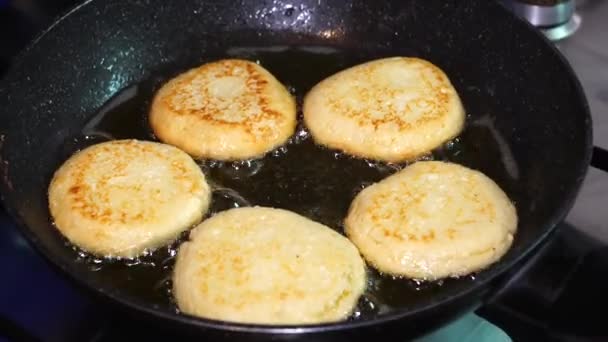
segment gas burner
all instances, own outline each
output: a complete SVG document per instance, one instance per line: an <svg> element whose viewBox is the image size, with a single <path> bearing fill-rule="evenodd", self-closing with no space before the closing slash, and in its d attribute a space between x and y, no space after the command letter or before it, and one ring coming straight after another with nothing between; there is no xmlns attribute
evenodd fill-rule
<svg viewBox="0 0 608 342"><path fill-rule="evenodd" d="M503 0L503 3L517 15L525 19L538 28L549 39L553 41L558 41L570 36L580 27L581 21L581 16L575 13L575 0Z"/></svg>

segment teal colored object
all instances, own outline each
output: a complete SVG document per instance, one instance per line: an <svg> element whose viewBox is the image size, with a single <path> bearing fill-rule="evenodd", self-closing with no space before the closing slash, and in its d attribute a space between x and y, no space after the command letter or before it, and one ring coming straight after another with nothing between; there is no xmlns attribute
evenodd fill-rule
<svg viewBox="0 0 608 342"><path fill-rule="evenodd" d="M430 334L413 341L418 342L449 342L453 341L460 342L512 342L511 338L501 329L473 313L470 313L457 320Z"/></svg>

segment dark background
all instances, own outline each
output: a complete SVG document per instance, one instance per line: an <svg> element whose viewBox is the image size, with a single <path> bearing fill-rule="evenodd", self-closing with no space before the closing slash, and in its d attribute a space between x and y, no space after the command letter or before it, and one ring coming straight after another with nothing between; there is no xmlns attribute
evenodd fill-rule
<svg viewBox="0 0 608 342"><path fill-rule="evenodd" d="M49 25L55 17L65 12L80 1L70 0L0 0L0 76L7 69L11 59L19 51L41 31Z"/></svg>

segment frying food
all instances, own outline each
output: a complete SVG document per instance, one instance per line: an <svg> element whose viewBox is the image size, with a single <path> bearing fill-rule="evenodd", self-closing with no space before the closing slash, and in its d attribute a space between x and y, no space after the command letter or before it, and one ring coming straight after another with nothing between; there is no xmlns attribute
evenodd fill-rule
<svg viewBox="0 0 608 342"><path fill-rule="evenodd" d="M465 116L461 101L450 81L441 69L427 61L417 58L393 57L370 61L339 72L325 79L312 88L305 97L303 110L305 123L317 143L335 149L360 157L391 162L396 162L413 159L427 153L460 133L463 127Z"/></svg>
<svg viewBox="0 0 608 342"><path fill-rule="evenodd" d="M296 125L296 107L294 99L286 88L269 72L261 66L250 61L234 59L226 59L205 64L181 74L164 85L157 93L152 104L149 119L152 128L156 136L162 141L180 148L198 159L239 160L258 157L286 142L293 133Z"/></svg>
<svg viewBox="0 0 608 342"><path fill-rule="evenodd" d="M391 176L366 188L357 195L352 203L345 221L345 228L347 235L359 249L367 261L380 271L388 274L423 280L437 280L442 278L462 276L482 269L500 259L511 246L517 226L517 214L515 208L501 188L492 180L480 172L449 162L430 161L418 162Z"/></svg>
<svg viewBox="0 0 608 342"><path fill-rule="evenodd" d="M101 256L131 258L171 242L182 232L200 221L210 205L210 189L200 168L188 154L172 146L159 143L134 140L116 140L90 146L72 155L54 174L48 192L50 211L57 229L73 244L88 252Z"/></svg>
<svg viewBox="0 0 608 342"><path fill-rule="evenodd" d="M221 212L203 222L191 232L190 241L182 244L179 250L173 276L173 291L179 307L185 313L207 318L248 323L271 324L301 324L327 322L345 319L354 309L358 299L365 289L366 279L365 264L356 247L346 238L330 228L287 210L262 207L243 207Z"/></svg>

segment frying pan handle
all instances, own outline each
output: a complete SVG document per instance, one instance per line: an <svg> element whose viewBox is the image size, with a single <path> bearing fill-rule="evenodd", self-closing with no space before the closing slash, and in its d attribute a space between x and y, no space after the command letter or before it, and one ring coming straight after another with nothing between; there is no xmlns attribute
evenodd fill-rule
<svg viewBox="0 0 608 342"><path fill-rule="evenodd" d="M591 162L591 166L592 166L606 172L608 172L608 150L604 149L600 147L594 146L592 156Z"/></svg>

